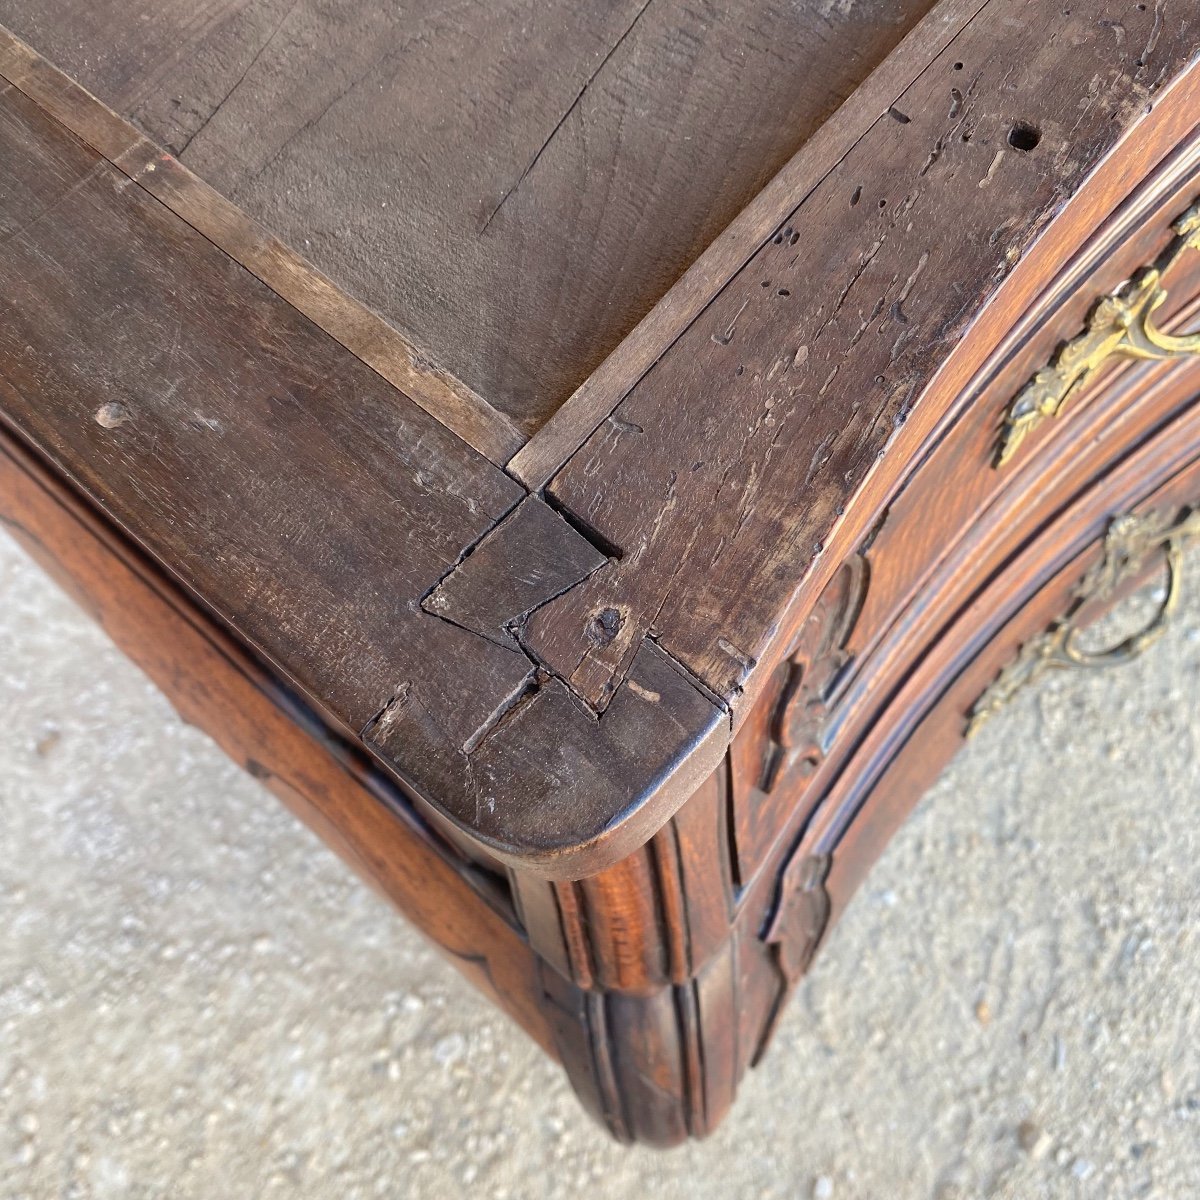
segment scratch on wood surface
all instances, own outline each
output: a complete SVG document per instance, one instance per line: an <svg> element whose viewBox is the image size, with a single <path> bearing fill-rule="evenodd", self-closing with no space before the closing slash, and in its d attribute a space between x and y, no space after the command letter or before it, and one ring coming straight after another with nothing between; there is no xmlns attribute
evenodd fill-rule
<svg viewBox="0 0 1200 1200"><path fill-rule="evenodd" d="M479 231L480 237L486 232L501 209L535 168L550 144L568 119L578 107L594 81L630 35L654 0L645 0L620 36L598 64L590 73L569 105L516 181L505 191L484 222Z"/></svg>
<svg viewBox="0 0 1200 1200"><path fill-rule="evenodd" d="M491 736L504 724L535 699L541 688L545 673L537 670L531 660L529 674L520 686L502 700L473 733L466 740L461 748L462 752L469 757Z"/></svg>
<svg viewBox="0 0 1200 1200"><path fill-rule="evenodd" d="M65 192L38 213L34 217L0 239L0 246L4 246L28 233L47 217L51 215L77 192L88 184L102 171L108 167L108 163L100 160L88 172Z"/></svg>
<svg viewBox="0 0 1200 1200"><path fill-rule="evenodd" d="M238 192L244 192L251 185L257 182L283 155L292 143L319 124L336 105L359 86L366 74L388 56L382 55L363 74L357 75L343 87L312 117L306 120L283 140L276 151L268 157L249 179L238 188ZM179 150L177 157L182 156L183 150Z"/></svg>
<svg viewBox="0 0 1200 1200"><path fill-rule="evenodd" d="M1163 25L1163 17L1162 13L1164 0L1156 0L1154 11L1154 19L1151 31L1140 56L1138 64L1139 70L1148 62L1149 58L1155 49L1161 36Z"/></svg>
<svg viewBox="0 0 1200 1200"><path fill-rule="evenodd" d="M608 418L615 431L642 435L644 432L643 428L635 423L629 422L619 418L614 414Z"/></svg>
<svg viewBox="0 0 1200 1200"><path fill-rule="evenodd" d="M978 182L977 187L981 189L985 188L990 184L1004 157L1005 151L1000 148L996 153L985 177Z"/></svg>
<svg viewBox="0 0 1200 1200"><path fill-rule="evenodd" d="M724 637L720 637L716 640L718 647L748 673L757 665L757 658L748 655Z"/></svg>
<svg viewBox="0 0 1200 1200"><path fill-rule="evenodd" d="M383 734L407 701L413 685L405 680L399 684L389 699L364 725L359 736L364 740L368 740L378 732Z"/></svg>
<svg viewBox="0 0 1200 1200"><path fill-rule="evenodd" d="M715 333L711 335L711 340L716 344L724 346L729 345L732 341L736 332L736 323L750 303L748 298L738 310L728 325L724 333L720 334Z"/></svg>
<svg viewBox="0 0 1200 1200"><path fill-rule="evenodd" d="M362 68L356 71L348 81L311 117L303 121L297 128L287 135L275 151L254 171L253 175L240 184L235 194L243 192L260 179L283 155L292 143L320 124L328 113L357 88L378 68L390 60L402 56L413 47L428 44L428 35L422 31L400 41L399 45L387 45ZM414 357L413 366L420 371L425 366ZM182 149L175 157L182 156ZM451 6L450 11L459 6Z"/></svg>

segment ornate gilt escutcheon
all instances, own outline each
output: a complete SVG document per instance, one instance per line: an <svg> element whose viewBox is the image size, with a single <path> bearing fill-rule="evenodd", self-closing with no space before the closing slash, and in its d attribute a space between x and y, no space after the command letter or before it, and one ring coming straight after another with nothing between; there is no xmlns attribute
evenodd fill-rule
<svg viewBox="0 0 1200 1200"><path fill-rule="evenodd" d="M1200 535L1200 510L1191 510L1178 519L1158 513L1130 514L1113 519L1106 534L1103 558L1087 573L1077 589L1069 613L1023 646L1017 658L1007 666L976 702L969 715L966 736L971 737L1022 688L1053 669L1102 667L1130 661L1160 638L1178 604L1181 582L1182 546L1189 539ZM1100 651L1084 650L1079 643L1080 626L1075 623L1084 605L1110 600L1121 585L1135 576L1150 553L1164 550L1169 577L1165 597L1149 624L1111 648Z"/></svg>
<svg viewBox="0 0 1200 1200"><path fill-rule="evenodd" d="M1062 346L1050 364L1038 371L1015 397L1006 414L995 461L997 468L1010 462L1027 435L1045 419L1057 416L1073 395L1079 392L1111 358L1158 360L1200 355L1200 334L1173 336L1160 331L1151 319L1168 297L1160 280L1181 257L1200 248L1200 204L1195 205L1173 223L1174 239L1157 261L1099 301L1082 332Z"/></svg>

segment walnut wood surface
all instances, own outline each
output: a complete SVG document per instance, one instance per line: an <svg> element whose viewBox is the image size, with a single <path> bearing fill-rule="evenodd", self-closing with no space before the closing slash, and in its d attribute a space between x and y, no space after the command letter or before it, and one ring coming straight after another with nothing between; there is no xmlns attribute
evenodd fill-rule
<svg viewBox="0 0 1200 1200"><path fill-rule="evenodd" d="M45 123L12 143L54 208L3 248L15 270L10 383L26 393L10 414L146 545L349 730L488 854L558 877L577 877L614 863L660 828L721 756L732 719L740 724L782 658L793 628L836 568L841 550L864 531L1006 328L1129 188L1189 133L1194 117L1193 16L1132 12L1124 39L1112 38L1098 0L1056 14L1047 37L1016 20L1021 0L990 0L804 197L777 197L783 223L547 487L547 532L505 517L526 492L457 442L208 243L181 215L169 220L148 192ZM63 385L81 344L106 343L102 296L136 293L109 369L77 391ZM246 356L236 388L209 403L228 436L209 437L182 396L213 384ZM547 575L509 595L525 559L579 552L588 560L577 582ZM504 637L469 612L420 605L460 590L497 601ZM43 143L97 176L60 200ZM94 266L57 291L47 268L82 239ZM186 339L174 390L147 382L169 357L177 323ZM104 430L94 414L134 396L144 419ZM1038 129L1037 146L1021 150L1008 140L1020 123ZM10 127L41 120L14 91ZM965 223L958 242L936 232L948 212ZM34 379L54 404L32 404Z"/></svg>
<svg viewBox="0 0 1200 1200"><path fill-rule="evenodd" d="M885 56L932 0L863 0L855 5L624 0L603 5L530 2L382 5L373 0L136 3L124 0L2 0L0 20L405 332L426 353L530 432L546 419L819 124Z"/></svg>
<svg viewBox="0 0 1200 1200"><path fill-rule="evenodd" d="M508 471L532 489L542 488L694 319L702 312L756 251L776 233L780 214L813 189L913 81L980 11L983 0L940 0L833 114L819 126L785 165L690 266L647 315L565 401L509 462Z"/></svg>
<svg viewBox="0 0 1200 1200"><path fill-rule="evenodd" d="M5 29L0 26L0 76L24 92L57 121L156 198L492 462L502 464L524 441L512 423L477 394L434 364L383 319L338 288L295 251L271 235L234 205Z"/></svg>
<svg viewBox="0 0 1200 1200"><path fill-rule="evenodd" d="M1076 221L1090 234L1116 198L1089 174L1135 130L1152 161L1168 152L1196 121L1193 74L1200 18L1193 10L1128 12L1121 42L1104 23L1110 4L1086 0L1043 20L1014 21L1041 6L1010 2L988 4L793 212L782 214L778 231L678 340L548 486L548 494L625 555L534 615L525 643L590 702L601 709L648 633L726 702L738 707L774 666L781 615L801 597L811 603L836 566L837 547L853 527L860 534L886 496L892 469L908 462L970 375L971 328L1004 291L1007 304L1022 303L1017 265L1049 228L1055 253L1068 257ZM587 633L596 614L610 609L622 614L620 629L600 645ZM1024 152L1009 143L1017 124L1039 130L1037 147Z"/></svg>
<svg viewBox="0 0 1200 1200"><path fill-rule="evenodd" d="M994 443L1010 398L1107 293L1160 252L1200 187L1200 18L1193 9L1078 0L1068 7L1015 0L948 1L885 65L810 156L800 155L585 390L509 475L454 434L339 337L237 239L238 210L214 208L190 176L26 56L0 60L0 312L0 415L13 436L0 477L5 503L131 647L143 629L155 678L244 762L261 736L286 793L482 979L565 1065L582 1099L618 1138L668 1144L712 1130L769 1040L784 1002L889 834L963 737L971 705L1021 645L1067 609L1114 516L1136 509L1178 513L1200 502L1200 359L1112 365L998 472ZM95 64L149 103L172 76L159 42L187 14L165 5L117 58ZM563 192L539 186L570 140L559 131L509 196L483 214L486 237L525 237L524 215ZM290 84L252 64L225 104L202 110L192 144L220 151L256 94L282 96ZM1159 320L1174 330L1200 327L1200 263L1173 269ZM229 36L260 9L190 10L197 44ZM645 7L606 61L639 54L667 10ZM207 691L168 647L191 631L211 648L196 661L218 681ZM315 142L300 129L274 161L310 171ZM276 714L300 696L295 770ZM570 113L611 99L605 66ZM96 544L131 570L106 590ZM581 19L604 46L616 8ZM433 61L463 33L457 17L434 40ZM588 437L573 454L562 450L568 426ZM595 58L586 37L563 71ZM284 13L259 62L292 28ZM124 622L116 594L138 596Z"/></svg>
<svg viewBox="0 0 1200 1200"><path fill-rule="evenodd" d="M429 674L440 658L477 639L408 610L404 594L420 597L431 578L450 570L461 551L518 501L519 488L97 155L61 130L18 91L0 95L0 144L6 166L0 338L5 418L45 451L112 515L257 646L288 661L285 668L353 730L362 729L406 675ZM473 651L478 663L518 687L526 668L498 649L489 663L483 650ZM473 719L470 700L457 705L464 722Z"/></svg>
<svg viewBox="0 0 1200 1200"><path fill-rule="evenodd" d="M659 649L648 644L611 712L599 721L498 626L481 631L464 595L491 591L501 623L516 621L608 558L536 498L518 507L523 491L113 164L70 134L15 86L0 94L0 143L10 167L2 200L8 237L0 246L4 420L45 454L340 726L364 739L385 765L488 852L553 874L581 874L612 862L650 836L716 764L729 733L727 714ZM81 358L80 347L103 356L103 371ZM532 555L540 553L549 570L531 574ZM562 562L582 563L577 574L562 575Z"/></svg>

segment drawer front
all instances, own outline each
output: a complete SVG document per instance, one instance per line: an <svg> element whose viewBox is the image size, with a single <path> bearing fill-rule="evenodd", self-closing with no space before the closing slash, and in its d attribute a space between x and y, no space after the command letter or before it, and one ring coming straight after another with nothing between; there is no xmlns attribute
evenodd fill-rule
<svg viewBox="0 0 1200 1200"><path fill-rule="evenodd" d="M966 737L1025 683L1038 677L1043 659L1089 659L1071 630L1083 627L1178 556L1183 544L1200 534L1200 370L1173 381L1172 389L1193 399L1135 449L1104 470L996 572L963 581L957 592L944 580L946 602L929 606L939 614L926 622L909 612L900 650L883 644L842 692L831 714L840 719L824 757L810 767L803 783L784 781L775 839L743 893L738 920L742 956L773 972L775 992L763 983L745 993L758 1007L744 1018L756 1030L760 1054L789 991L808 968L823 939L900 824ZM1155 639L1176 595L1177 573L1166 602L1142 630L1096 658L1121 662Z"/></svg>
<svg viewBox="0 0 1200 1200"><path fill-rule="evenodd" d="M856 554L845 561L793 637L788 655L736 737L730 756L735 868L743 885L755 876L780 838L822 795L821 779L849 748L883 698L879 693L921 646L922 631L938 628L989 577L1097 478L1189 405L1200 386L1200 341L1159 336L1164 326L1174 334L1200 325L1200 230L1193 198L1200 194L1200 179L1182 149L1182 163L1169 164L1122 208L1016 326L983 372L955 421L943 428ZM1114 332L1087 371L1080 371L1057 414L1023 426L1019 445L1012 445L1010 416L1039 372L1052 371L1071 383L1071 343L1083 335L1095 342L1102 297L1142 295L1141 315L1127 338Z"/></svg>

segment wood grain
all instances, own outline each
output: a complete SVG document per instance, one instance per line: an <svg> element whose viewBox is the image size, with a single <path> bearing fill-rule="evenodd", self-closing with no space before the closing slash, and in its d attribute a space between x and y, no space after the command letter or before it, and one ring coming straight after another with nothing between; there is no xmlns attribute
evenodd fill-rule
<svg viewBox="0 0 1200 1200"><path fill-rule="evenodd" d="M500 465L524 442L522 436L505 416L451 375L431 362L380 316L347 295L295 251L270 234L237 207L4 29L0 26L0 79L7 79L63 125L276 292L489 460Z"/></svg>
<svg viewBox="0 0 1200 1200"><path fill-rule="evenodd" d="M618 0L604 4L422 0L399 7L370 0L171 0L147 6L124 0L0 0L0 20L399 329L414 344L529 433L587 376L766 181L894 46L932 0L860 0L854 6L763 1Z"/></svg>
<svg viewBox="0 0 1200 1200"><path fill-rule="evenodd" d="M983 0L941 0L929 12L829 118L820 125L763 189L749 202L622 341L517 452L508 465L509 472L532 489L542 488L682 333L777 230L780 212L795 207L796 199L810 192L979 11Z"/></svg>
<svg viewBox="0 0 1200 1200"><path fill-rule="evenodd" d="M603 719L589 711L498 627L480 632L420 606L440 582L458 617L459 589L492 561L517 584L491 596L516 605L498 620L519 619L606 558L540 501L529 501L508 523L502 520L525 493L487 462L15 89L0 94L0 148L10 166L0 203L10 234L1 246L0 397L7 420L343 729L366 736L386 767L489 854L559 875L599 870L648 838L714 767L729 735L728 715L661 651L649 646L618 707ZM547 538L543 573L531 572L535 543Z"/></svg>
<svg viewBox="0 0 1200 1200"><path fill-rule="evenodd" d="M1112 36L1101 0L1076 4L1046 25L1027 19L1033 7L1019 0L992 0L808 196L782 218L778 231L550 483L550 495L623 555L532 617L525 644L600 709L647 634L741 713L783 654L787 611L803 612L836 569L840 545L864 532L894 486L893 470L916 460L921 446L995 341L985 335L990 320L1005 329L1031 281L1014 269L1040 245L1065 260L1129 186L1194 124L1193 84L1198 18L1188 9L1130 12L1124 43ZM600 646L585 637L589 622L608 608L623 614L619 632ZM1009 143L1018 124L1039 130L1037 147L1026 152ZM1120 182L1100 181L1099 167L1110 155ZM1039 283L1055 268L1039 261Z"/></svg>
<svg viewBox="0 0 1200 1200"><path fill-rule="evenodd" d="M0 248L5 287L0 302L0 353L5 419L42 447L181 578L264 652L287 663L287 670L350 729L361 730L404 677L435 674L440 656L468 652L516 687L527 662L442 623L424 619L408 606L520 497L520 489L177 218L59 128L17 92L4 95L0 135L11 184L51 190Z"/></svg>

